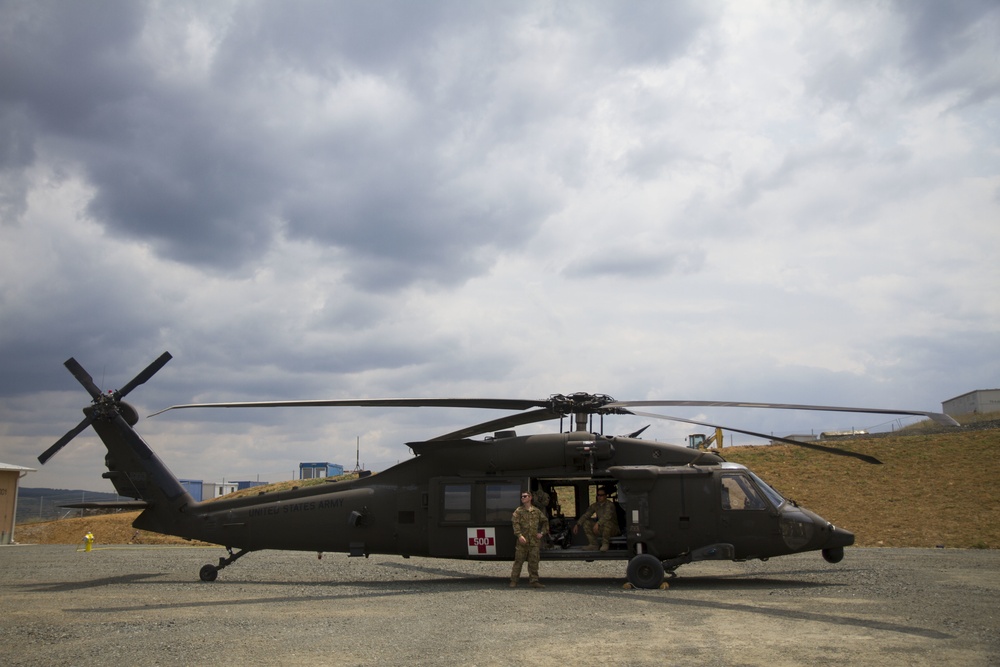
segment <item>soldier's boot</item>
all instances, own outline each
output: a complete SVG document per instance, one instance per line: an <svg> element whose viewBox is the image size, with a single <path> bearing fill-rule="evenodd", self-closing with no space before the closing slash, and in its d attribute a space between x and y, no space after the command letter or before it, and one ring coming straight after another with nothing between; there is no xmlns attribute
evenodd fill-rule
<svg viewBox="0 0 1000 667"><path fill-rule="evenodd" d="M608 539L603 539L600 547L600 551L604 552L608 551L609 547L609 543Z"/></svg>
<svg viewBox="0 0 1000 667"><path fill-rule="evenodd" d="M586 537L589 543L581 549L583 550L590 551L597 550L598 546L596 536L593 535L590 530L586 530Z"/></svg>
<svg viewBox="0 0 1000 667"><path fill-rule="evenodd" d="M513 578L510 580L509 587L512 588L516 588L518 584L518 579Z"/></svg>
<svg viewBox="0 0 1000 667"><path fill-rule="evenodd" d="M532 588L539 589L545 588L546 587L537 580L534 580L529 583Z"/></svg>

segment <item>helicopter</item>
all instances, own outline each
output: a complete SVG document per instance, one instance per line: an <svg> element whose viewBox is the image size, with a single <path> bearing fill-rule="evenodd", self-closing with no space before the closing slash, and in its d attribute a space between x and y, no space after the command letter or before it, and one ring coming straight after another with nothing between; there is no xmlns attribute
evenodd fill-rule
<svg viewBox="0 0 1000 667"><path fill-rule="evenodd" d="M272 401L173 405L150 416L176 409L294 407L439 407L507 410L515 413L408 445L415 455L380 472L354 479L230 499L196 502L135 429L138 411L122 399L157 373L172 357L166 351L121 389L103 392L74 357L63 364L92 397L82 421L37 458L42 465L81 432L92 426L106 447L105 474L120 496L133 500L80 503L66 507L142 510L131 525L138 529L221 545L228 555L201 567L198 578L208 583L246 554L267 549L346 554L352 557L386 554L454 559L513 560L516 545L510 518L525 490L544 498L551 530L540 556L544 560L624 560L628 583L637 588L656 589L682 565L707 560L747 561L818 550L829 563L839 563L855 535L789 500L743 465L728 462L717 452L640 439L646 427L624 436L602 433L605 415L636 415L729 430L880 464L876 458L846 450L645 411L653 407L700 406L832 411L924 416L949 427L959 425L945 414L920 411L785 404L663 400L619 401L600 393L555 394L540 400L472 398L403 398ZM570 529L591 504L599 488L614 500L620 530L599 550L591 549ZM515 427L559 419L559 433L517 435Z"/></svg>

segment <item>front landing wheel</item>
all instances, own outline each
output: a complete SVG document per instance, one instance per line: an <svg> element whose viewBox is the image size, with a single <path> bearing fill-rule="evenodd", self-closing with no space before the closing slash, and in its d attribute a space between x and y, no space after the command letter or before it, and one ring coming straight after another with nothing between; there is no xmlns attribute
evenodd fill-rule
<svg viewBox="0 0 1000 667"><path fill-rule="evenodd" d="M822 550L822 555L825 560L830 563L839 563L844 558L844 550L841 546L836 548L828 548Z"/></svg>
<svg viewBox="0 0 1000 667"><path fill-rule="evenodd" d="M640 554L630 560L627 567L627 579L635 588L652 589L658 589L663 582L665 573L662 561L658 558L650 554Z"/></svg>
<svg viewBox="0 0 1000 667"><path fill-rule="evenodd" d="M199 575L201 580L205 582L213 582L217 579L218 573L218 569L215 565L207 564L201 568Z"/></svg>

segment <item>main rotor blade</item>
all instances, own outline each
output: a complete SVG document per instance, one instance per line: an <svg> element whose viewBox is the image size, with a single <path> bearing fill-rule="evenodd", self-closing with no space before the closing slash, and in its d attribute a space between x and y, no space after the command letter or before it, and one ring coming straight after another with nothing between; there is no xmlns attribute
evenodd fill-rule
<svg viewBox="0 0 1000 667"><path fill-rule="evenodd" d="M119 397L123 397L140 385L145 383L169 361L172 357L169 352L165 352L155 360L140 373L122 388L118 392Z"/></svg>
<svg viewBox="0 0 1000 667"><path fill-rule="evenodd" d="M87 428L93 420L93 416L87 416L75 427L69 431L53 445L44 452L38 458L39 462L44 465L47 461L73 439L77 435Z"/></svg>
<svg viewBox="0 0 1000 667"><path fill-rule="evenodd" d="M387 398L383 399L335 399L264 401L244 402L202 403L175 405L151 414L152 417L171 410L191 408L253 408L276 407L445 407L491 409L523 410L533 407L543 407L547 401L511 399L430 398Z"/></svg>
<svg viewBox="0 0 1000 667"><path fill-rule="evenodd" d="M703 426L711 428L718 428L747 435L758 437L833 454L856 458L871 464L881 464L882 462L875 457L847 450L838 449L808 442L802 442L795 440L726 426L682 418L637 411L632 411L636 415Z"/></svg>
<svg viewBox="0 0 1000 667"><path fill-rule="evenodd" d="M943 425L950 426L959 426L960 424L949 416L941 413L920 411L889 409L787 404L739 402L656 400L642 401L621 401L610 403L605 407L674 407L678 406L699 407L714 407L757 408L845 412L923 416Z"/></svg>
<svg viewBox="0 0 1000 667"><path fill-rule="evenodd" d="M430 441L456 440L470 437L484 433L499 431L522 425L560 418L562 416L545 409L520 414L512 415L494 420L467 427L454 432L432 438Z"/></svg>
<svg viewBox="0 0 1000 667"><path fill-rule="evenodd" d="M92 378L87 371L72 357L63 363L67 368L91 396L95 400L100 398L101 394L101 390L97 387Z"/></svg>

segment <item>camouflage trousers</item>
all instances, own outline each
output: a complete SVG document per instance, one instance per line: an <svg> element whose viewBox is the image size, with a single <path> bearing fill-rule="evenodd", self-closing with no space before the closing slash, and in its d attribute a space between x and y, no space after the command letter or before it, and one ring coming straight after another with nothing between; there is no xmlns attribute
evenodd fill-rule
<svg viewBox="0 0 1000 667"><path fill-rule="evenodd" d="M585 519L582 523L582 527L589 545L597 545L599 536L602 542L608 542L610 538L620 535L619 527L616 522L602 522L591 519ZM597 527L597 531L595 535L595 523Z"/></svg>
<svg viewBox="0 0 1000 667"><path fill-rule="evenodd" d="M538 581L539 573L540 547L540 543L536 541L535 542L526 544L516 543L515 558L513 564L511 575L511 581L516 582L519 580L523 565L527 560L529 579L533 582Z"/></svg>

